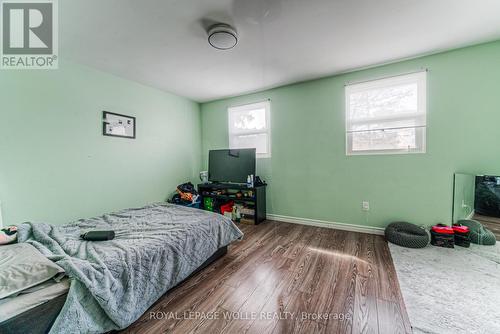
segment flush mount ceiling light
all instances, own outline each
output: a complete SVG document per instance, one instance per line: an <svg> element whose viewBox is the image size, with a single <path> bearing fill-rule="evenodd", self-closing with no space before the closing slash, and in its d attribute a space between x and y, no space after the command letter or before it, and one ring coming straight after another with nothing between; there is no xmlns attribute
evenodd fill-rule
<svg viewBox="0 0 500 334"><path fill-rule="evenodd" d="M227 50L233 48L238 42L238 36L236 30L230 26L226 24L219 23L212 26L208 29L208 41L211 46L217 49L223 50Z"/></svg>

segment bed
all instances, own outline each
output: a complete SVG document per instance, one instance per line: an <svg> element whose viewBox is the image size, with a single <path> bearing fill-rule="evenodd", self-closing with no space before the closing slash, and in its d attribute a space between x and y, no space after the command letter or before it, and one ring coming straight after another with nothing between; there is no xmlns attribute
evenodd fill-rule
<svg viewBox="0 0 500 334"><path fill-rule="evenodd" d="M48 332L64 304L70 285L70 280L67 277L60 282L51 281L41 284L43 286L34 291L26 291L19 295L0 300L0 333L4 334L27 333L40 334Z"/></svg>
<svg viewBox="0 0 500 334"><path fill-rule="evenodd" d="M35 314L54 314L55 318L43 317L44 322L52 333L71 333L88 332L99 333L126 328L143 314L161 296L194 273L224 254L229 244L243 236L242 232L226 217L210 212L164 203L158 203L141 208L129 209L95 218L82 220L67 225L57 226L41 223L26 223L19 226L18 241L28 243L65 270L70 279L69 291L0 323L0 330L12 328L13 319L20 323L32 320ZM112 241L97 242L83 241L78 237L83 231L96 229L114 229L116 237Z"/></svg>

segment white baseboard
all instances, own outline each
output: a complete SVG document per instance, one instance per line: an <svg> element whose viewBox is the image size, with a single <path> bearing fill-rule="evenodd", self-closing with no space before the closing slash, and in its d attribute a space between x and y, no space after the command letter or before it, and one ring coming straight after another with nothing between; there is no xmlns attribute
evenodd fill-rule
<svg viewBox="0 0 500 334"><path fill-rule="evenodd" d="M267 214L266 218L269 220L273 220L282 222L298 224L329 228L348 231L380 235L384 235L384 228L366 226L360 225L350 224L320 220L306 218L302 218L280 215L271 214Z"/></svg>

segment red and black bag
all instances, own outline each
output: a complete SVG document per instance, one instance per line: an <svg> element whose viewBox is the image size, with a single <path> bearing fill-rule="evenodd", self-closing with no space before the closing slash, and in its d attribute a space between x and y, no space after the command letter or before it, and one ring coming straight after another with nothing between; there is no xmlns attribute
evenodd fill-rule
<svg viewBox="0 0 500 334"><path fill-rule="evenodd" d="M431 227L430 234L431 232L431 244L435 246L443 247L448 248L454 248L454 232L452 227L442 224L438 224Z"/></svg>
<svg viewBox="0 0 500 334"><path fill-rule="evenodd" d="M468 248L469 246L470 248L470 232L469 227L463 225L457 224L456 224L452 226L454 233L454 239L455 245Z"/></svg>

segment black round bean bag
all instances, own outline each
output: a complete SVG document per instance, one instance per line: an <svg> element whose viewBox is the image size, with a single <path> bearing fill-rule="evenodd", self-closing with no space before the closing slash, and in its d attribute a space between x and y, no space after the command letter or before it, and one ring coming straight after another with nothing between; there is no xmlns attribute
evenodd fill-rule
<svg viewBox="0 0 500 334"><path fill-rule="evenodd" d="M410 248L421 248L426 247L429 242L429 236L427 232L422 228L413 224L406 222L393 222L387 226L385 230L385 234L386 240L397 245Z"/></svg>

